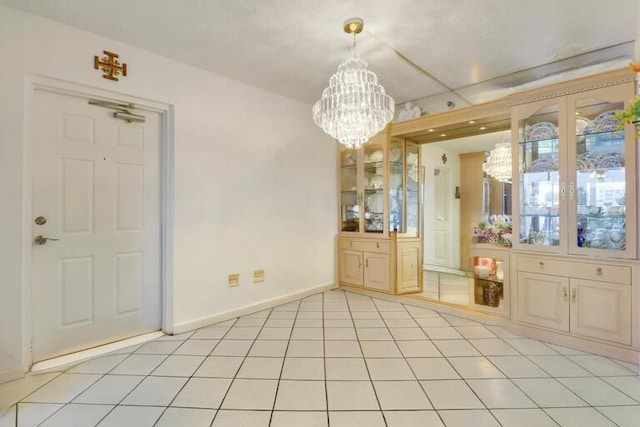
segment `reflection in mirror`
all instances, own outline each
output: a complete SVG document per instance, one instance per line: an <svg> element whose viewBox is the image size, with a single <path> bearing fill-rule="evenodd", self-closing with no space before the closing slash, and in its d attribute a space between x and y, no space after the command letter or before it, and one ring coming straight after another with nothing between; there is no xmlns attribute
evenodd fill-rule
<svg viewBox="0 0 640 427"><path fill-rule="evenodd" d="M421 145L423 164L425 168L424 207L424 289L423 296L452 304L468 306L470 302L470 289L473 289L473 271L468 271L467 263L474 227L495 215L510 216L512 207L510 182L501 182L484 173L482 166L489 152L499 143L510 139L510 130L499 131L437 142L428 143ZM460 199L456 198L456 187L460 187ZM445 155L448 160L445 164L442 159Z"/></svg>

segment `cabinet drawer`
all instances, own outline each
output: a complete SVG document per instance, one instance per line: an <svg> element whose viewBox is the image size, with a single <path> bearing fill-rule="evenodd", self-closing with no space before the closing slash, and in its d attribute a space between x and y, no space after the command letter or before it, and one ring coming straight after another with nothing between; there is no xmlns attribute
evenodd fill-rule
<svg viewBox="0 0 640 427"><path fill-rule="evenodd" d="M365 251L372 252L389 253L389 242L366 241L354 240L339 240L339 249L348 249Z"/></svg>
<svg viewBox="0 0 640 427"><path fill-rule="evenodd" d="M609 264L586 263L539 258L529 257L518 257L518 270L526 272L538 273L577 278L589 280L602 281L627 285L631 283L631 267L608 265Z"/></svg>

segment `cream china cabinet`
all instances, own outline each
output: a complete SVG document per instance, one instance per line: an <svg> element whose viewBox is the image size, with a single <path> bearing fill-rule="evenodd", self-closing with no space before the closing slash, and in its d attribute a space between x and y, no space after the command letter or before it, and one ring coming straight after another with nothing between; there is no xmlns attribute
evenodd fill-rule
<svg viewBox="0 0 640 427"><path fill-rule="evenodd" d="M636 230L636 156L634 131L630 125L623 131L615 132L616 121L613 117L616 111L625 107L625 102L630 102L634 95L633 82L605 88L593 90L516 106L512 110L513 145L514 173L518 184L513 186L513 196L520 204L514 213L514 249L616 258L635 258L637 253Z"/></svg>
<svg viewBox="0 0 640 427"><path fill-rule="evenodd" d="M513 243L516 264L517 320L522 323L588 338L628 345L632 344L633 317L632 302L634 291L632 263L624 263L624 259L635 259L637 254L636 217L636 162L635 133L632 125L616 132L615 111L625 108L634 96L634 83L628 82L607 87L575 92L562 97L550 98L512 107L513 199L519 202L514 210Z"/></svg>
<svg viewBox="0 0 640 427"><path fill-rule="evenodd" d="M389 293L401 293L418 292L422 291L422 258L420 234L420 176L419 146L403 139L397 138L389 140L385 130L358 150L351 150L341 147L339 151L339 168L340 232L338 236L339 269L339 281L341 285L359 286Z"/></svg>

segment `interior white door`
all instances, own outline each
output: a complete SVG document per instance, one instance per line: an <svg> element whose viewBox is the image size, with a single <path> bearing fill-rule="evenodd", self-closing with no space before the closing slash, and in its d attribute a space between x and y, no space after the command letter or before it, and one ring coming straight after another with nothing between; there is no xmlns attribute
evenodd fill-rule
<svg viewBox="0 0 640 427"><path fill-rule="evenodd" d="M89 104L87 98L36 90L33 122L32 187L33 236L32 255L32 357L35 362L155 330L161 329L160 230L160 169L159 164L160 118L158 113L145 112L146 123L130 123L113 118L110 110ZM37 235L52 239L36 242Z"/></svg>
<svg viewBox="0 0 640 427"><path fill-rule="evenodd" d="M440 266L451 267L450 256L450 214L448 194L449 182L448 170L440 168L434 168L434 198L433 202L434 208L434 214L432 230L433 230L433 252L434 256L433 263Z"/></svg>

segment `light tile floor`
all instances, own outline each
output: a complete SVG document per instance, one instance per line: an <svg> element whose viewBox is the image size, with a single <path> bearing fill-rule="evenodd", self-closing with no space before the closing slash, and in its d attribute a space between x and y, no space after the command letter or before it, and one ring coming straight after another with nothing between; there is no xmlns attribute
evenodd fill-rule
<svg viewBox="0 0 640 427"><path fill-rule="evenodd" d="M504 329L406 304L383 300L335 289L298 301L184 334L159 338L152 342L86 361L59 373L28 380L40 386L0 418L0 427L55 426L184 426L188 427L209 426L330 426L334 427L421 426L640 426L640 389L638 366L517 336ZM4 385L4 390L22 390L17 385Z"/></svg>

